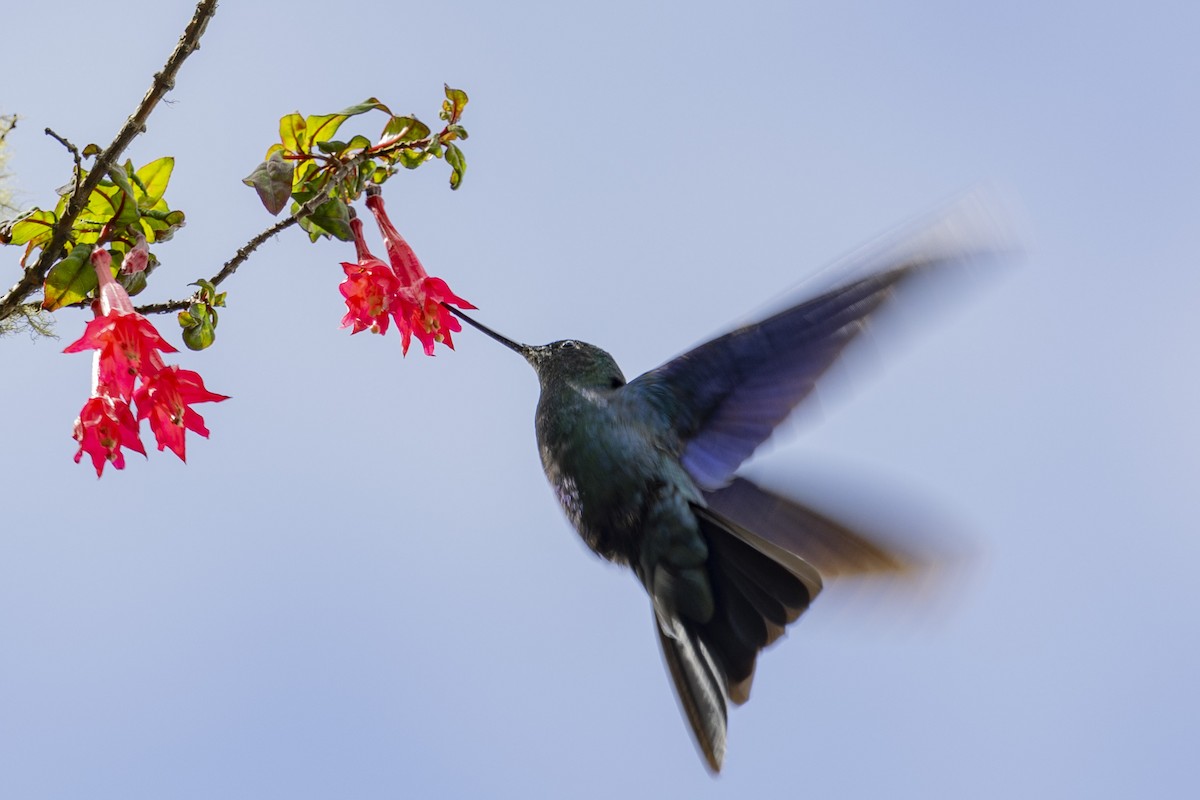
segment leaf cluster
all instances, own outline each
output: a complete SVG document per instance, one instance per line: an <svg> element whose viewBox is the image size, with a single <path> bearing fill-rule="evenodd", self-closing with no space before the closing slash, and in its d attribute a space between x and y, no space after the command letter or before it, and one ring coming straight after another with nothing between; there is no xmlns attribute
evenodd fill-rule
<svg viewBox="0 0 1200 800"><path fill-rule="evenodd" d="M446 124L437 134L414 115L397 115L375 97L333 114L304 116L297 112L282 116L279 126L280 140L268 149L264 160L243 182L255 189L266 210L275 215L291 202L290 212L294 215L316 198L326 197L311 214L300 216L299 223L314 241L322 236L351 241L349 204L356 200L369 184L383 184L401 167L412 170L432 159L444 159L451 168L450 187L457 190L466 171L466 159L457 143L469 135L460 123L468 98L465 92L446 86L440 117ZM373 111L382 112L388 116L376 141L358 133L348 138L335 138L346 119Z"/></svg>
<svg viewBox="0 0 1200 800"><path fill-rule="evenodd" d="M108 171L107 180L101 180L90 194L68 233L64 257L50 268L44 284L42 308L49 311L83 301L96 287L96 279L87 257L97 245L108 245L114 263L119 264L140 234L150 243L167 241L185 222L184 212L170 209L164 197L174 166L173 157L163 157L136 169L130 161ZM60 189L58 202L53 210L36 208L0 226L0 244L26 247L20 264L26 268L34 251L49 246L57 224L66 212L70 197L89 173L80 167L73 183ZM145 288L145 273L118 277L131 296ZM84 158L97 155L100 149L91 144L83 149Z"/></svg>

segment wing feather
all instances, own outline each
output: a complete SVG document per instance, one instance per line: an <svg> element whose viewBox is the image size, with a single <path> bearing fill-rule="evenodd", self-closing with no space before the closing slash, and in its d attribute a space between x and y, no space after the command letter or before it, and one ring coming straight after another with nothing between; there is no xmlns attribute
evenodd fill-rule
<svg viewBox="0 0 1200 800"><path fill-rule="evenodd" d="M725 485L736 470L808 394L845 347L863 329L863 320L883 302L892 288L924 262L915 261L854 282L711 341L638 378L625 387L654 401L675 427L683 443L682 463L700 487L710 491Z"/></svg>

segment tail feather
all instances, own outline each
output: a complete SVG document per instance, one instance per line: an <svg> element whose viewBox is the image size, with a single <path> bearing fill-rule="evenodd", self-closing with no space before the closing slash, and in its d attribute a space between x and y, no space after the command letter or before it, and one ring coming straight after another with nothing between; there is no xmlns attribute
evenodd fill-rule
<svg viewBox="0 0 1200 800"><path fill-rule="evenodd" d="M717 555L716 563L759 595L769 598L770 603L781 608L783 617L778 623L785 625L796 620L807 608L821 588L821 579L814 569L805 563L799 573L781 563L771 554L760 551L747 541L744 534L729 520L708 510L700 510L701 525L711 548Z"/></svg>
<svg viewBox="0 0 1200 800"><path fill-rule="evenodd" d="M656 621L662 651L676 690L677 697L692 729L695 740L705 759L707 765L714 774L720 772L725 752L728 697L721 668L703 642L698 639L692 625L678 619L664 620L659 616Z"/></svg>
<svg viewBox="0 0 1200 800"><path fill-rule="evenodd" d="M713 595L713 615L704 623L686 620L664 611L658 611L658 627L663 653L681 704L702 754L713 773L720 771L725 745L728 702L740 705L749 699L758 653L782 636L786 628L800 617L823 588L821 573L836 575L902 570L904 562L872 541L799 504L766 491L739 477L726 489L704 494L708 507L693 507L708 549L707 572Z"/></svg>
<svg viewBox="0 0 1200 800"><path fill-rule="evenodd" d="M727 561L721 564L725 576L745 598L762 618L768 629L768 644L775 638L769 635L772 630L782 631L787 624L795 618L792 610L757 583L735 563Z"/></svg>
<svg viewBox="0 0 1200 800"><path fill-rule="evenodd" d="M718 655L729 683L742 682L752 675L758 651L766 644L767 631L764 619L730 578L728 569L719 561L715 563L710 559L710 581L712 585L715 611L711 620L699 627L700 635Z"/></svg>
<svg viewBox="0 0 1200 800"><path fill-rule="evenodd" d="M740 705L748 700L758 653L783 635L785 628L805 611L821 587L820 578L806 563L796 571L748 543L733 523L708 509L696 509L701 529L710 547L709 572L715 604L715 613L709 623L699 626L698 635L709 645L724 668L728 695L733 702Z"/></svg>

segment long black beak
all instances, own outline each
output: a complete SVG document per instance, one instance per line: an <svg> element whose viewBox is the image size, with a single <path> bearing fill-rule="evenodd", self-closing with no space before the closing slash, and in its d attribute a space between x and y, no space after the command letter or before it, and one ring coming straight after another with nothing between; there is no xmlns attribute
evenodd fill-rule
<svg viewBox="0 0 1200 800"><path fill-rule="evenodd" d="M459 309L443 303L443 306L456 316L473 327L529 360L536 348L516 342L500 334L477 321Z"/></svg>

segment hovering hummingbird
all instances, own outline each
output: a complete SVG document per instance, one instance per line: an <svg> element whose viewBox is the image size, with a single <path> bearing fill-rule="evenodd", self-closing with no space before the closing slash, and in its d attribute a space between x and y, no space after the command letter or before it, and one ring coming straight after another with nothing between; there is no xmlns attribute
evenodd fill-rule
<svg viewBox="0 0 1200 800"><path fill-rule="evenodd" d="M628 383L610 353L573 338L535 347L510 340L454 308L452 313L525 358L539 376L540 396L536 411L536 437L545 473L566 514L588 546L601 557L631 568L650 597L664 658L694 738L712 773L720 771L726 747L727 705L747 702L759 652L777 639L813 603L825 576L903 569L905 561L882 546L811 509L761 488L734 472L813 389L815 384L898 284L940 263L967 255L900 258L874 273L707 342Z"/></svg>

